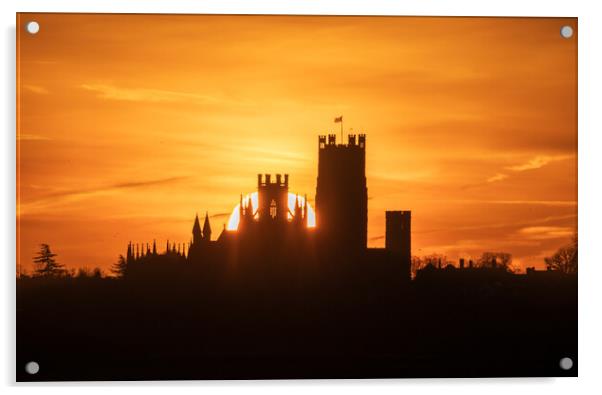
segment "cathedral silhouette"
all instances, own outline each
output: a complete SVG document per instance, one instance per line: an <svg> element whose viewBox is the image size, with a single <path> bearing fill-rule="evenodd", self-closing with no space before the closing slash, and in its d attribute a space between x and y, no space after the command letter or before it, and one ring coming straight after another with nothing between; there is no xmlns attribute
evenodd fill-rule
<svg viewBox="0 0 602 395"><path fill-rule="evenodd" d="M293 208L289 209L289 174L257 175L257 207L253 206L251 199L240 196L238 229L232 230L224 228L216 240L212 240L212 230L207 212L202 227L198 215L194 220L191 240L187 243L166 243L165 253L157 253L157 244L128 244L126 257L127 265L126 277L144 277L150 275L171 274L175 271L231 272L235 270L239 276L275 275L304 276L312 274L342 276L367 276L374 274L380 277L392 276L398 281L410 281L411 241L411 211L386 211L385 248L367 248L368 201L366 172L366 134L348 135L347 143L337 143L335 134L318 137L318 171L315 204L316 227L310 227L307 197L297 197Z"/></svg>
<svg viewBox="0 0 602 395"><path fill-rule="evenodd" d="M558 272L528 270L526 274L515 274L498 264L495 255L489 265L478 267L461 259L458 268L444 262L430 263L411 278L411 211L386 211L385 248L367 248L368 195L365 169L366 137L350 135L346 143L338 144L334 135L319 136L315 218L306 198L289 196L289 175L257 175L257 195L251 199L240 196L238 229L225 229L214 239L208 213L194 219L190 243L167 242L159 253L157 243L129 244L122 278L83 277L69 278L34 277L18 279L17 330L17 367L36 360L44 367L35 377L20 370L17 380L128 380L349 378L538 376L577 375L577 366L568 371L561 370L557 361L568 356L577 362L577 276Z"/></svg>

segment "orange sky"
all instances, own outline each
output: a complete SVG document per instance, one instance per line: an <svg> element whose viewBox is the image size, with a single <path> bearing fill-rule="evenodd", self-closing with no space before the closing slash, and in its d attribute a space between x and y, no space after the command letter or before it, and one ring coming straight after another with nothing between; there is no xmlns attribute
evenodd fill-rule
<svg viewBox="0 0 602 395"><path fill-rule="evenodd" d="M257 173L290 173L292 192L306 193L313 205L317 172L317 134L339 131L332 118L343 114L345 129L367 133L367 169L369 200L369 245L384 246L384 210L412 209L413 254L444 253L451 258L477 256L484 250L511 252L518 267L543 266L543 257L568 241L577 225L577 40L560 38L561 25L577 26L576 19L484 18L230 16L23 14L18 17L18 132L18 260L28 270L39 243L49 243L65 265L108 268L126 248L128 241L189 241L195 213L209 212L216 238L240 194L255 191ZM36 36L25 33L20 28L31 19L42 26Z"/></svg>

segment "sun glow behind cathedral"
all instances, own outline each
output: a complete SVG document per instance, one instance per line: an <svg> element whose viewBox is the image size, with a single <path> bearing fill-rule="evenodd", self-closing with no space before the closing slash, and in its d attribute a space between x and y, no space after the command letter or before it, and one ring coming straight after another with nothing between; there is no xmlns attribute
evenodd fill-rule
<svg viewBox="0 0 602 395"><path fill-rule="evenodd" d="M305 205L305 197L288 192L288 204L289 212L287 216L290 221L294 215L290 214L293 212L296 204L303 206ZM238 229L240 218L240 204L237 204L234 208L229 218L227 226L227 230L234 231ZM258 192L254 192L246 195L243 199L244 205L250 200L253 211L257 211L258 207ZM315 211L308 201L307 205L308 217L308 227L312 228L316 226Z"/></svg>

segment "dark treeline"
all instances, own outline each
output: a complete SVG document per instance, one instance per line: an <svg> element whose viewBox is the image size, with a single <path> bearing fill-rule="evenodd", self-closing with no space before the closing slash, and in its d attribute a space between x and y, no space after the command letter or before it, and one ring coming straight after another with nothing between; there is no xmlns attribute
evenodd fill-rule
<svg viewBox="0 0 602 395"><path fill-rule="evenodd" d="M368 260L333 254L308 262L299 254L284 261L268 256L252 261L241 259L225 264L194 265L180 259L169 265L149 265L123 278L95 276L41 275L17 280L17 351L18 367L32 360L40 363L40 372L33 377L17 369L17 380L121 380L296 378L421 377L544 376L576 375L576 365L570 372L560 370L558 360L568 356L577 361L577 276L554 270L515 275L501 265L467 268L426 266L411 282L390 268L376 271ZM124 260L113 266L117 273L128 268Z"/></svg>

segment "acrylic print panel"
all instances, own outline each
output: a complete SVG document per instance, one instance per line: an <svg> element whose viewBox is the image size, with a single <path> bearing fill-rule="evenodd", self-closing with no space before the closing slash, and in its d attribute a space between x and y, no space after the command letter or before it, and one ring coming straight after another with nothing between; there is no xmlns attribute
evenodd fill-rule
<svg viewBox="0 0 602 395"><path fill-rule="evenodd" d="M531 376L577 376L577 111L576 102L577 20L573 18L489 18L51 14L17 15L18 203L16 372L18 381Z"/></svg>

